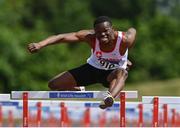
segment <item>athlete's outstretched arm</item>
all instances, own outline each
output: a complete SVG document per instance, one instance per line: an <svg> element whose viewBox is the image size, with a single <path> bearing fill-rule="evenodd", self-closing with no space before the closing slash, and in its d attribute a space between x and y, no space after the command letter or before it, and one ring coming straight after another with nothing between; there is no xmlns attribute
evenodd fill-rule
<svg viewBox="0 0 180 128"><path fill-rule="evenodd" d="M46 46L60 43L68 43L82 41L90 42L90 35L94 34L93 33L93 30L81 30L81 31L69 33L60 34L51 36L46 39L41 41L37 43L32 43L28 44L28 48L29 52L33 53L38 51L40 49Z"/></svg>
<svg viewBox="0 0 180 128"><path fill-rule="evenodd" d="M124 37L123 42L127 43L127 48L132 48L135 42L136 33L136 29L134 28L130 28L126 31L128 32L125 32L125 36Z"/></svg>

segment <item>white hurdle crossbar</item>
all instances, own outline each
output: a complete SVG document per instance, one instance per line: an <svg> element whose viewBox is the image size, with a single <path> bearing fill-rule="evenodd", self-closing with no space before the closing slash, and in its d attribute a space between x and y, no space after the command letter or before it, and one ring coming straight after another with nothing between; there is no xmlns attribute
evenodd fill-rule
<svg viewBox="0 0 180 128"><path fill-rule="evenodd" d="M11 98L14 99L22 99L23 97L23 95L21 95L25 92L28 93L28 98L29 100L33 99L31 100L40 99L64 99L64 98L66 99L71 98L69 99L80 98L84 99L91 98L100 99L104 98L104 93L105 95L106 91L12 91L11 94ZM128 98L137 98L138 96L137 91L123 91L121 92L125 92L125 97ZM120 95L116 97L117 98L121 97L120 96Z"/></svg>
<svg viewBox="0 0 180 128"><path fill-rule="evenodd" d="M159 101L159 104L180 104L180 97L176 96L171 97L173 96L142 96L142 101L145 105L146 103L149 104L153 104L154 100L154 97L158 97Z"/></svg>
<svg viewBox="0 0 180 128"><path fill-rule="evenodd" d="M107 92L105 91L12 91L11 94L11 98L14 99L23 99L23 127L28 127L28 100L31 99L29 100L46 99L66 99L78 99L76 98L85 99L90 99L88 98L95 99L100 99L104 98L104 96L103 94ZM125 127L125 103L126 99L131 98L138 98L138 94L137 91L123 91L115 98L120 98L120 125L121 127ZM63 122L62 119L61 122ZM61 126L63 126L62 124Z"/></svg>
<svg viewBox="0 0 180 128"><path fill-rule="evenodd" d="M168 104L180 104L180 97L176 96L142 96L142 103L145 104L153 104L153 127L158 127L158 119L159 113L158 115L159 111L159 106L160 104L164 104L163 109L164 107L164 120L163 124L164 122L164 127L167 127L168 123L167 118L168 118L167 115Z"/></svg>
<svg viewBox="0 0 180 128"><path fill-rule="evenodd" d="M0 94L0 101L9 101L10 99L10 94Z"/></svg>

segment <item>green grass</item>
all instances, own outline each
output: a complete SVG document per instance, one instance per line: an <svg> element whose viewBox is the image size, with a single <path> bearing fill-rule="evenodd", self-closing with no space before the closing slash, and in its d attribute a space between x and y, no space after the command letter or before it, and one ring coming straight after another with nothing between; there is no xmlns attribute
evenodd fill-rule
<svg viewBox="0 0 180 128"><path fill-rule="evenodd" d="M170 79L172 80L159 81L155 81L142 83L130 84L125 86L125 90L136 90L138 91L140 95L144 95L161 96L180 96L180 79Z"/></svg>
<svg viewBox="0 0 180 128"><path fill-rule="evenodd" d="M143 96L180 96L180 78L178 78L176 79L167 80L161 81L156 81L146 82L130 84L126 84L124 88L124 90L136 90L138 91L139 99L140 101L142 95ZM93 85L86 88L88 90L108 90L102 86L98 84L94 85Z"/></svg>

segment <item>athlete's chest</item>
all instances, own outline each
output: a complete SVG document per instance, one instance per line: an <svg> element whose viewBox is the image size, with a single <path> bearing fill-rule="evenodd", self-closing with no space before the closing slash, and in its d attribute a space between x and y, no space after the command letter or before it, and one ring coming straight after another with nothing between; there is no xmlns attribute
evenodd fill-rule
<svg viewBox="0 0 180 128"><path fill-rule="evenodd" d="M107 52L111 52L115 49L116 45L116 41L115 43L103 44L99 43L99 49L102 51Z"/></svg>
<svg viewBox="0 0 180 128"><path fill-rule="evenodd" d="M115 43L107 45L102 45L99 43L100 44L96 47L95 52L95 53L97 57L106 58L119 58L120 53L119 50L119 46Z"/></svg>

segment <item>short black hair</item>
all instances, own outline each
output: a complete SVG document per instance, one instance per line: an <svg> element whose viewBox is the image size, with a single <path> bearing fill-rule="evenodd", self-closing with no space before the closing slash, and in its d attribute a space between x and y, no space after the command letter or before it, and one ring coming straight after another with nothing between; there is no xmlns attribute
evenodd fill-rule
<svg viewBox="0 0 180 128"><path fill-rule="evenodd" d="M107 16L99 16L94 22L94 29L96 25L100 23L107 22L109 22L111 26L112 24L112 23L109 17Z"/></svg>

